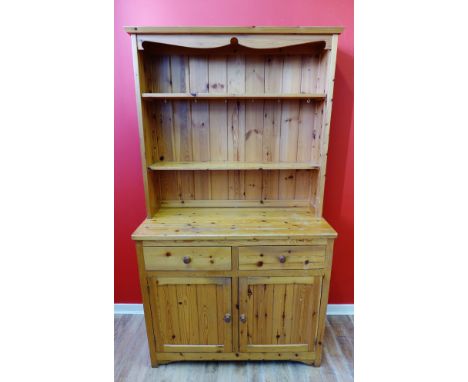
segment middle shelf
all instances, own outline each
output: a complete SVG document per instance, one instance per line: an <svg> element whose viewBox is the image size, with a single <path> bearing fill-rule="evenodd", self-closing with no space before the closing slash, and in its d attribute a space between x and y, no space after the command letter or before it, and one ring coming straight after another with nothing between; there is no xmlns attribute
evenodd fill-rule
<svg viewBox="0 0 468 382"><path fill-rule="evenodd" d="M320 93L272 93L250 94L239 94L217 93L142 93L141 97L144 100L158 99L163 100L188 100L192 99L207 100L278 100L313 100L320 101L326 99L326 94Z"/></svg>
<svg viewBox="0 0 468 382"><path fill-rule="evenodd" d="M318 163L306 162L250 162L228 161L195 162L195 161L188 162L161 161L153 163L149 167L149 169L154 170L168 170L166 171L175 170L225 170L305 170L318 169L319 167Z"/></svg>

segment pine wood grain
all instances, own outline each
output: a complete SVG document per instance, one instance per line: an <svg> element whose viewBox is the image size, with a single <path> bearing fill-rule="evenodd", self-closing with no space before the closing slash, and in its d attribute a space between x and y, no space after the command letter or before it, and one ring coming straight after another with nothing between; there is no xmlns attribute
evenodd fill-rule
<svg viewBox="0 0 468 382"><path fill-rule="evenodd" d="M255 34L339 34L343 31L343 27L337 26L333 26L329 27L325 26L308 26L286 27L271 27L261 26L239 27L164 27L142 26L126 26L124 28L127 33L146 34L182 34L186 33L195 34L210 34L231 33L242 34L240 33Z"/></svg>
<svg viewBox="0 0 468 382"><path fill-rule="evenodd" d="M266 237L271 239L286 238L306 239L316 237L336 237L336 233L324 219L315 217L309 209L305 208L244 208L240 209L232 208L162 208L154 218L145 220L132 236L134 240L151 240L192 239L198 240L246 239L257 239ZM191 217L190 225L187 225L187 216Z"/></svg>
<svg viewBox="0 0 468 382"><path fill-rule="evenodd" d="M238 170L272 170L291 169L289 170L302 169L309 170L318 168L318 164L310 162L248 162L226 161L214 161L204 162L188 161L184 162L168 161L159 161L150 165L149 168L153 170L164 171L176 171L209 170L215 171Z"/></svg>
<svg viewBox="0 0 468 382"><path fill-rule="evenodd" d="M295 360L318 366L325 359L322 350L328 340L324 335L331 270L333 242L337 234L321 216L322 212L335 66L339 28L136 28L131 32L144 181L148 217L132 236L137 242L138 262L152 366L180 360ZM350 363L339 364L335 357L336 342L328 342L331 347L330 357L343 375L349 375ZM252 372L267 375L270 371L254 364L246 375L248 379ZM209 379L219 374L211 369ZM326 381L331 374L322 374ZM181 371L176 378L183 380ZM277 373L287 377L289 372ZM323 376L316 371L315 378Z"/></svg>

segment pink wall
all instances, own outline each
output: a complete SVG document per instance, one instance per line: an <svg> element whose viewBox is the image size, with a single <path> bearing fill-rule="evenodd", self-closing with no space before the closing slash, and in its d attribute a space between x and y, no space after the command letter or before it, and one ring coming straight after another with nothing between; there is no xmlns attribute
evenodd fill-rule
<svg viewBox="0 0 468 382"><path fill-rule="evenodd" d="M328 167L324 208L324 216L340 234L335 246L330 297L330 303L354 303L353 273L354 255L354 236L353 221L354 217L353 192L354 165L353 161L354 45L353 0L347 0L208 0L204 1L188 0L115 0L115 91L114 95L115 107L115 169L115 303L141 303L135 249L130 235L145 217L144 197L140 158L130 39L122 27L129 25L176 26L298 26L318 25L345 26L345 31L340 37L335 84L333 113L329 148Z"/></svg>

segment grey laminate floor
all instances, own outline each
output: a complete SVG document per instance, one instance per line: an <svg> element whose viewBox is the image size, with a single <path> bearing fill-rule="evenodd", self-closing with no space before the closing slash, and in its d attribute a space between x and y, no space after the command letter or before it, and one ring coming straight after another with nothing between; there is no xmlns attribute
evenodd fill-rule
<svg viewBox="0 0 468 382"><path fill-rule="evenodd" d="M194 381L198 382L231 381L235 382L248 381L286 381L303 382L353 381L354 316L327 316L324 350L322 365L318 368L295 362L280 361L234 362L179 362L162 365L158 368L151 368L149 358L144 319L143 315L115 315L114 324L115 330L114 343L114 369L115 381L136 382L144 381L159 382L174 382Z"/></svg>

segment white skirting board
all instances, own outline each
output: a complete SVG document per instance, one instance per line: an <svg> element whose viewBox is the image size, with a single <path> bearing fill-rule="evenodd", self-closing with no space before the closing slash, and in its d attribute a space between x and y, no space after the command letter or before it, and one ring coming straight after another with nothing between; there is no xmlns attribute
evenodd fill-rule
<svg viewBox="0 0 468 382"><path fill-rule="evenodd" d="M329 304L327 310L327 315L354 315L354 304ZM114 314L143 314L143 304L114 304Z"/></svg>

